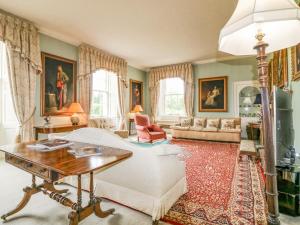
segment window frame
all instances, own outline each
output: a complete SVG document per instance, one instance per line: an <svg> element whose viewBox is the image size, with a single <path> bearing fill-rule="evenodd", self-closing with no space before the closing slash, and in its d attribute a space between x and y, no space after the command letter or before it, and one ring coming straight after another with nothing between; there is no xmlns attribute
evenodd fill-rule
<svg viewBox="0 0 300 225"><path fill-rule="evenodd" d="M160 93L158 105L158 118L161 120L168 120L172 121L173 120L177 120L177 118L186 116L184 98L185 91L184 88L184 82L181 78L177 77L172 77L174 78L169 78L161 80L160 81ZM168 96L182 96L183 98L183 104L184 110L183 108L184 113L180 114L166 114L166 100ZM182 81L183 89L183 93L178 93L174 92L166 93L167 88L166 86L168 85L167 82L168 79L179 79ZM165 90L164 92L162 91Z"/></svg>
<svg viewBox="0 0 300 225"><path fill-rule="evenodd" d="M93 81L91 82L93 83L92 88L92 94L91 98L92 102L91 107L91 112L90 114L91 118L110 118L116 123L115 126L119 125L117 124L120 120L120 112L118 102L118 93L114 93L110 90L111 86L110 82L111 82L110 78L112 78L109 76L115 76L115 79L118 79L117 74L113 72L104 69L100 69L93 73L92 76ZM99 95L104 94L107 96L107 103L106 107L107 115L100 115L92 114L94 101L94 94L96 91ZM104 89L98 88L100 89L94 89L94 76L98 76L103 74L100 73L103 72L106 77L105 80L106 84ZM115 102L117 108L115 116L111 116L111 107L113 107L109 104L113 101L110 100L114 98L115 97L117 98ZM100 100L97 104L101 105L101 104ZM117 92L118 91L118 87L116 87ZM118 85L117 81L115 85ZM97 74L98 73L99 73L101 74Z"/></svg>

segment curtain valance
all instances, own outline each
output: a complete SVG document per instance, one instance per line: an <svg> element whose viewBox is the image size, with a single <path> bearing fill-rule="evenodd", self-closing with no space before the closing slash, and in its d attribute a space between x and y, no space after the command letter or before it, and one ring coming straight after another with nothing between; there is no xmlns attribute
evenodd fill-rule
<svg viewBox="0 0 300 225"><path fill-rule="evenodd" d="M40 49L38 28L32 23L28 21L2 11L0 11L0 40L4 42L11 50L17 53L29 64L33 67L33 69L40 73L42 69L41 64L41 60Z"/></svg>
<svg viewBox="0 0 300 225"><path fill-rule="evenodd" d="M158 85L160 80L166 79L169 78L173 78L178 77L185 81L185 83L189 83L192 84L194 83L193 72L193 68L191 63L186 63L182 64L170 65L168 66L158 67L150 69L149 76L149 88L151 89Z"/></svg>
<svg viewBox="0 0 300 225"><path fill-rule="evenodd" d="M150 101L151 107L151 117L153 121L156 121L158 106L160 87L160 81L164 79L171 78L176 78L176 77L180 78L184 81L184 85L185 91L184 96L185 110L188 117L192 117L193 115L194 90L194 85L193 68L191 63L182 63L184 64L179 64L160 67L150 69L149 76Z"/></svg>
<svg viewBox="0 0 300 225"><path fill-rule="evenodd" d="M78 78L81 79L86 76L89 76L95 72L95 71L100 69L104 69L115 72L119 78L125 81L125 80L127 76L127 62L123 59L119 57L112 55L101 50L95 48L86 44L83 44L79 46L79 71Z"/></svg>

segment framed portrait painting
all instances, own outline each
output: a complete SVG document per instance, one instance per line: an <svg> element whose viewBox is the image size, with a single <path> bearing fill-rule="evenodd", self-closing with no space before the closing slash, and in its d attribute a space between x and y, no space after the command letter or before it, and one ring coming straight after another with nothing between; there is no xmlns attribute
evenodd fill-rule
<svg viewBox="0 0 300 225"><path fill-rule="evenodd" d="M274 52L273 59L273 79L274 85L275 85L280 88L284 87L284 86L288 81L288 70L287 53L287 49L282 49L282 50Z"/></svg>
<svg viewBox="0 0 300 225"><path fill-rule="evenodd" d="M292 80L295 81L300 79L300 44L299 44L296 46L292 47L291 51L292 61Z"/></svg>
<svg viewBox="0 0 300 225"><path fill-rule="evenodd" d="M227 102L228 102L227 88L228 78L227 76L223 76L221 77L216 77L200 79L198 81L198 86L199 96L198 100L199 112L227 112L228 110Z"/></svg>
<svg viewBox="0 0 300 225"><path fill-rule="evenodd" d="M66 115L68 108L72 102L76 101L76 77L77 75L76 70L77 66L75 61L57 56L42 52L42 59L43 73L41 77L41 88L40 92L41 98L41 116L52 115Z"/></svg>
<svg viewBox="0 0 300 225"><path fill-rule="evenodd" d="M141 105L142 108L144 108L143 103L143 82L135 80L130 79L130 111L132 112L134 109L136 105Z"/></svg>

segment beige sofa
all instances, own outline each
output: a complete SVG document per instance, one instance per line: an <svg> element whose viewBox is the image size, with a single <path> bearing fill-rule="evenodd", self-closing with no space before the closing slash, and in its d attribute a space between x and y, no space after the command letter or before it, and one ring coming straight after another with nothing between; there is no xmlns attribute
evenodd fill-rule
<svg viewBox="0 0 300 225"><path fill-rule="evenodd" d="M240 143L241 139L241 118L202 118L196 117L191 120L190 124L185 122L178 124L175 126L171 126L171 133L173 138L177 138L194 139L214 141L231 142L235 142ZM214 120L219 121L216 127L209 127L207 123ZM196 124L196 120L202 120L200 126ZM231 127L226 127L226 122L227 124L229 120L230 124L232 121ZM205 121L203 124L203 119Z"/></svg>

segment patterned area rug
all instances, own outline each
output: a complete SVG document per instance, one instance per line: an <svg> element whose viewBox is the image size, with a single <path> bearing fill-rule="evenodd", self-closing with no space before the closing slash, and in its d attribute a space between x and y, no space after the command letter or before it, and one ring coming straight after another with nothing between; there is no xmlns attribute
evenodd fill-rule
<svg viewBox="0 0 300 225"><path fill-rule="evenodd" d="M244 156L240 161L238 158L238 149L239 145L235 144L206 142L183 140L174 140L170 143L179 145L183 147L193 155L186 160L187 168L187 177L189 192L180 198L173 206L162 221L177 225L212 225L216 224L251 225L262 225L266 224L265 202L263 195L260 173L257 165Z"/></svg>

